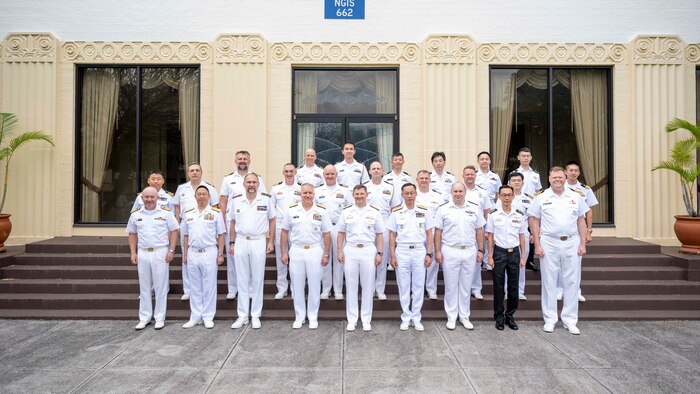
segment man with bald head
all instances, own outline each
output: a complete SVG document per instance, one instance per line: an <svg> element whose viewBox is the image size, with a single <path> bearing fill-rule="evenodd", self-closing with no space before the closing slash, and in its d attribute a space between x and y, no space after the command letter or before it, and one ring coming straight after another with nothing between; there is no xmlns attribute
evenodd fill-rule
<svg viewBox="0 0 700 394"><path fill-rule="evenodd" d="M337 242L338 232L336 225L340 217L342 210L353 203L353 199L350 190L346 187L337 183L337 171L335 166L329 164L323 169L323 173L325 184L317 188L315 194L315 203L325 207L330 219L332 225L331 230L331 244L330 263L323 267L322 286L321 299L328 299L332 287L334 294L336 300L343 300L343 286L344 272L342 264L338 260L338 253Z"/></svg>
<svg viewBox="0 0 700 394"><path fill-rule="evenodd" d="M305 164L297 169L296 183L300 185L306 183L312 184L315 188L324 184L323 169L317 165L315 163L317 157L315 149L310 148L305 151Z"/></svg>
<svg viewBox="0 0 700 394"><path fill-rule="evenodd" d="M158 191L153 187L146 187L141 195L144 205L133 210L129 219L126 229L130 251L131 263L138 266L139 285L140 291L139 322L134 329L142 330L155 318L155 330L163 329L166 311L167 295L169 288L169 263L173 258L178 236L179 225L170 209L164 206L157 205ZM152 290L155 291L155 314L151 300Z"/></svg>

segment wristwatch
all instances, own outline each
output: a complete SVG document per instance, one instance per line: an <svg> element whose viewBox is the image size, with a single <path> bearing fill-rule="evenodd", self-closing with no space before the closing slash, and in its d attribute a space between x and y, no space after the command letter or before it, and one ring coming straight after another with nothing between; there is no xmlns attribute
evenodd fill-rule
<svg viewBox="0 0 700 394"><path fill-rule="evenodd" d="M229 245L234 245L235 243L235 241L231 241L230 240Z"/></svg>
<svg viewBox="0 0 700 394"><path fill-rule="evenodd" d="M478 252L484 253L484 250L479 249Z"/></svg>
<svg viewBox="0 0 700 394"><path fill-rule="evenodd" d="M384 254L380 251L377 251L377 254L381 256L382 255Z"/></svg>
<svg viewBox="0 0 700 394"><path fill-rule="evenodd" d="M433 253L426 253L427 258L428 257L432 257L431 258L433 257Z"/></svg>
<svg viewBox="0 0 700 394"><path fill-rule="evenodd" d="M587 228L587 231L589 234L593 232L593 229L591 228Z"/></svg>
<svg viewBox="0 0 700 394"><path fill-rule="evenodd" d="M218 257L223 257L224 255L224 253L220 253L219 252Z"/></svg>
<svg viewBox="0 0 700 394"><path fill-rule="evenodd" d="M322 256L328 258L329 256L329 254L325 254Z"/></svg>
<svg viewBox="0 0 700 394"><path fill-rule="evenodd" d="M174 253L174 251L176 250L172 249L167 250L172 253Z"/></svg>

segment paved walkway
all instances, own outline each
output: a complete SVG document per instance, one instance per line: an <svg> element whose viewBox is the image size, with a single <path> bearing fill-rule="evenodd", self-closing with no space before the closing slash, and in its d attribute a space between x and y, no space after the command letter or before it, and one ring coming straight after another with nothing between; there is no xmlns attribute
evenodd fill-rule
<svg viewBox="0 0 700 394"><path fill-rule="evenodd" d="M212 331L201 326L188 330L181 329L182 322L168 322L163 331L154 331L152 325L140 332L133 331L134 321L24 321L0 320L0 393L64 392L113 393L173 392L204 393L233 392L321 392L327 393L408 392L444 393L547 392L585 393L698 392L700 385L700 322L580 322L581 336L572 336L559 325L553 334L543 333L540 323L523 322L519 331L496 331L491 323L477 322L474 332L459 327L449 332L442 322L426 321L425 332L399 331L397 322L376 321L371 332L345 332L343 322L320 322L319 330L292 330L291 322L263 321L263 329L230 330L230 321L220 321Z"/></svg>

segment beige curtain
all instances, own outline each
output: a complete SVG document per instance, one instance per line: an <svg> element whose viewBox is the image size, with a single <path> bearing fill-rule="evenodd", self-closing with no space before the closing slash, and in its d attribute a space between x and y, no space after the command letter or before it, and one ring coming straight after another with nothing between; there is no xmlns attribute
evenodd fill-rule
<svg viewBox="0 0 700 394"><path fill-rule="evenodd" d="M497 69L492 71L490 94L491 106L491 119L493 142L491 149L493 157L492 167L494 172L501 174L506 170L508 157L508 153L515 111L516 78L518 70L503 70Z"/></svg>
<svg viewBox="0 0 700 394"><path fill-rule="evenodd" d="M393 112L396 107L396 80L393 73L384 73L376 72L374 84L375 92L377 99L376 109L379 114ZM377 141L379 161L381 162L387 173L391 167L391 157L393 153L393 124L387 123L380 123L377 127Z"/></svg>
<svg viewBox="0 0 700 394"><path fill-rule="evenodd" d="M318 81L318 77L316 72L298 72L296 80L296 90L294 94L296 113L311 114L317 113L317 107ZM312 123L297 123L297 167L304 164L304 158L305 150L309 148L315 148L314 143L316 124Z"/></svg>
<svg viewBox="0 0 700 394"><path fill-rule="evenodd" d="M200 92L199 79L195 69L187 69L183 71L178 86L180 127L182 142L182 148L184 163L190 163L199 161L199 114Z"/></svg>
<svg viewBox="0 0 700 394"><path fill-rule="evenodd" d="M608 110L607 80L606 73L602 70L571 70L571 91L574 132L581 162L582 170L589 185L594 186L605 179L608 173L607 141L608 125ZM592 208L595 222L608 222L608 185L607 181L595 191L599 204Z"/></svg>
<svg viewBox="0 0 700 394"><path fill-rule="evenodd" d="M120 79L115 69L105 68L103 69L89 69L85 71L82 83L81 152L82 164L81 175L81 219L85 222L100 222L100 197L105 175L111 152L114 132L117 120L118 103Z"/></svg>

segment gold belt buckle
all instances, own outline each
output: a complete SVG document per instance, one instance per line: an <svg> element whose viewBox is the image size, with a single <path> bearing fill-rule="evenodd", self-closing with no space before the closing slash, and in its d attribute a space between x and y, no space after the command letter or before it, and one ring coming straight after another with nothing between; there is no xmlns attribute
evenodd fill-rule
<svg viewBox="0 0 700 394"><path fill-rule="evenodd" d="M463 250L466 249L466 246L459 246L459 249Z"/></svg>
<svg viewBox="0 0 700 394"><path fill-rule="evenodd" d="M570 237L566 236L561 236L558 238L562 241L565 241Z"/></svg>
<svg viewBox="0 0 700 394"><path fill-rule="evenodd" d="M245 239L247 240L251 240L251 237L250 236L246 236Z"/></svg>
<svg viewBox="0 0 700 394"><path fill-rule="evenodd" d="M511 253L515 250L512 248L508 248L507 251L509 253Z"/></svg>
<svg viewBox="0 0 700 394"><path fill-rule="evenodd" d="M152 252L156 249L154 248L146 248L147 251Z"/></svg>
<svg viewBox="0 0 700 394"><path fill-rule="evenodd" d="M308 245L304 245L303 248L306 249L310 249L310 246Z"/></svg>
<svg viewBox="0 0 700 394"><path fill-rule="evenodd" d="M363 248L364 246L364 244L356 244L356 247L359 248Z"/></svg>
<svg viewBox="0 0 700 394"><path fill-rule="evenodd" d="M414 245L409 245L408 248L410 249L414 249L417 247Z"/></svg>

